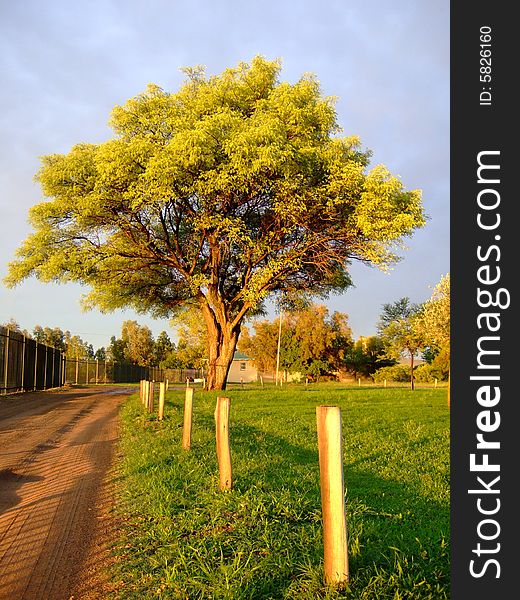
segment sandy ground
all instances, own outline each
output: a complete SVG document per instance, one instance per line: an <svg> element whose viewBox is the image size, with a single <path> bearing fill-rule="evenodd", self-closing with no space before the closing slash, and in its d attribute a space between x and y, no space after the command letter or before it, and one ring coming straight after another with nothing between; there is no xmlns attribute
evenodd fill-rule
<svg viewBox="0 0 520 600"><path fill-rule="evenodd" d="M118 433L118 411L122 399L136 388L100 386L17 395L0 398L0 600L47 600L105 599L110 587L105 568L110 561L109 547L116 537L116 525L110 509L114 502L110 474L113 463Z"/></svg>

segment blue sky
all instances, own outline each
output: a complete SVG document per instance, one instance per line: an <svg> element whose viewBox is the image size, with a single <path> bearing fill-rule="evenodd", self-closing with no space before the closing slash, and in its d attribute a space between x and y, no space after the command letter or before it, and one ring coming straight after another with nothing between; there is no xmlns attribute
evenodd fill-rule
<svg viewBox="0 0 520 600"><path fill-rule="evenodd" d="M211 75L261 53L268 59L282 59L281 80L295 81L305 72L313 72L321 82L323 94L337 96L338 119L346 135L359 134L363 146L373 151L372 166L382 162L401 178L407 189L421 189L428 224L408 241L402 260L387 274L360 264L352 267L355 288L326 302L330 309L348 313L354 336L373 334L383 304L407 296L415 303L429 299L433 287L449 269L449 2L445 0L349 0L250 1L172 0L71 2L63 0L2 2L0 6L0 224L0 278L4 278L7 263L30 230L27 221L28 208L44 199L33 179L42 155L68 152L76 142L102 142L113 135L107 125L111 108L142 92L148 83L156 83L167 91L176 91L183 80L182 67L203 64ZM122 321L129 318L149 326L156 336L163 328L172 334L167 321L156 321L128 310L102 316L98 311L82 312L79 301L85 290L79 285L56 286L30 279L11 291L0 284L0 324L12 318L29 331L37 324L67 329L97 347L107 344L111 335L120 335Z"/></svg>

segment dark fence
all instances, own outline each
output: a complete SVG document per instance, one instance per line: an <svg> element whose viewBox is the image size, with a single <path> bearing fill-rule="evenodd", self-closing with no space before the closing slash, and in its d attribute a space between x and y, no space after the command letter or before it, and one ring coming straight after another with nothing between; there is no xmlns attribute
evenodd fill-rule
<svg viewBox="0 0 520 600"><path fill-rule="evenodd" d="M21 334L0 326L0 365L2 369L0 375L1 379L0 392L4 394L21 391L40 390L58 387L63 384L64 358L59 350L39 343Z"/></svg>
<svg viewBox="0 0 520 600"><path fill-rule="evenodd" d="M163 377L171 383L186 383L187 378L194 379L204 378L204 371L201 369L189 369L165 369Z"/></svg>
<svg viewBox="0 0 520 600"><path fill-rule="evenodd" d="M60 351L54 348L40 343L19 333L0 326L0 393L4 395L17 392L42 390L70 384L136 383L143 379L159 381L165 381L164 370L147 366L90 359L68 358Z"/></svg>
<svg viewBox="0 0 520 600"><path fill-rule="evenodd" d="M70 384L92 384L115 383L136 383L143 379L147 380L164 381L164 371L158 368L139 365L128 363L123 363L93 359L65 358L64 382Z"/></svg>

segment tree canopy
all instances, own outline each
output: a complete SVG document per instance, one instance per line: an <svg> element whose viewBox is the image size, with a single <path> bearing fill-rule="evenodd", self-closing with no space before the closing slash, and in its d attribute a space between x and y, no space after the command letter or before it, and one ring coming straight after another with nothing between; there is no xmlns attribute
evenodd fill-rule
<svg viewBox="0 0 520 600"><path fill-rule="evenodd" d="M409 297L403 297L395 302L384 304L378 325L378 329L382 340L385 345L388 357L398 360L403 353L408 354L410 361L410 380L411 388L414 389L414 379L413 372L415 355L425 346L424 339L417 326L418 317L421 310L421 305L410 302Z"/></svg>
<svg viewBox="0 0 520 600"><path fill-rule="evenodd" d="M296 83L280 82L281 63L257 56L249 64L244 63L209 77L201 67L185 69L186 80L177 92L171 94L152 84L145 92L114 108L110 122L116 137L100 144L79 143L67 154L46 155L36 177L47 200L31 208L30 221L34 230L21 245L5 282L11 286L32 275L43 281L80 282L91 288L84 305L107 311L130 306L141 312L170 317L188 304L196 304L202 312L208 335L208 386L223 388L244 317L259 309L271 292L301 291L318 297L350 286L349 266L353 259L384 268L399 258L397 253L404 239L424 224L420 190L406 191L401 181L380 164L368 170L370 152L362 149L358 137L342 137L332 98L322 96L319 83L313 75L304 75Z"/></svg>
<svg viewBox="0 0 520 600"><path fill-rule="evenodd" d="M324 305L311 304L304 309L285 314L282 319L280 343L280 369L304 375L318 376L340 370L344 365L348 351L353 344L347 315L336 311L331 314ZM253 359L259 371L272 372L276 369L276 361L279 327L279 319L273 321L262 320L255 322L253 335L246 328L240 342L240 349Z"/></svg>

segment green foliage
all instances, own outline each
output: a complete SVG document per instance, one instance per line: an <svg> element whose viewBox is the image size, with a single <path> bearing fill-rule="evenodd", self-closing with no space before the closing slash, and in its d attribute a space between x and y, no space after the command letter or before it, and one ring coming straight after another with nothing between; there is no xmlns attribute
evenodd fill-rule
<svg viewBox="0 0 520 600"><path fill-rule="evenodd" d="M409 600L446 600L450 597L449 422L444 390L417 390L414 394L404 389L360 389L336 385L312 386L307 389L303 386L249 390L238 387L227 392L231 399L230 434L235 488L226 494L219 491L214 424L215 393L196 392L191 451L183 451L181 442L184 390L168 392L164 422L145 412L135 397L122 410L122 436L116 509L121 519L122 539L118 540L115 582L121 582L114 597L120 600L142 598L334 600L404 599ZM319 404L333 404L342 407L350 576L349 589L334 589L323 585L323 550L315 408Z"/></svg>
<svg viewBox="0 0 520 600"><path fill-rule="evenodd" d="M116 137L100 144L77 143L68 154L44 156L37 177L47 201L32 207L29 218L34 230L18 249L17 259L10 264L6 283L11 286L32 275L43 281L79 282L91 288L83 303L107 311L130 306L138 311L169 318L189 304L197 304L204 312L210 351L208 369L222 368L215 384L222 385L245 315L262 310L264 300L274 291L322 296L350 287L349 265L353 259L385 268L396 260L404 239L425 223L419 190L405 191L401 181L380 164L368 171L369 152L361 149L358 137L341 137L332 98L323 97L316 77L306 74L293 84L279 81L280 63L259 57L209 78L201 68L186 69L187 80L175 94L150 84L145 92L114 108L110 122Z"/></svg>
<svg viewBox="0 0 520 600"><path fill-rule="evenodd" d="M342 366L348 349L352 344L351 331L346 314L337 312L331 315L324 305L309 304L304 309L289 313L283 313L280 346L280 369L295 373L317 377L328 372L337 370ZM244 332L239 348L251 358L260 371L275 371L276 362L279 326L279 317L270 322L265 320L254 323L254 335Z"/></svg>
<svg viewBox="0 0 520 600"><path fill-rule="evenodd" d="M116 338L115 336L111 336L110 340L110 344L107 351L107 356L109 360L116 362L126 362L125 350L126 348L126 343L124 340Z"/></svg>
<svg viewBox="0 0 520 600"><path fill-rule="evenodd" d="M208 353L205 323L200 310L196 307L189 307L177 314L177 316L169 322L176 332L178 340L177 347L170 366L176 368L202 368L207 366Z"/></svg>
<svg viewBox="0 0 520 600"><path fill-rule="evenodd" d="M135 321L131 320L123 321L121 333L121 339L124 343L124 356L127 361L131 363L150 366L155 364L155 349L153 336L149 327L140 325Z"/></svg>
<svg viewBox="0 0 520 600"><path fill-rule="evenodd" d="M414 370L414 377L417 382L432 383L437 379L439 381L448 381L448 371L443 369L436 365L432 364L425 363L417 366Z"/></svg>
<svg viewBox="0 0 520 600"><path fill-rule="evenodd" d="M379 383L385 380L395 382L406 382L410 381L410 367L400 364L395 365L389 366L379 368L373 375L374 381Z"/></svg>
<svg viewBox="0 0 520 600"><path fill-rule="evenodd" d="M448 274L443 276L438 284L434 288L431 298L422 305L420 313L417 320L417 328L426 343L434 354L441 354L441 360L444 362L449 359L450 351L450 275Z"/></svg>
<svg viewBox="0 0 520 600"><path fill-rule="evenodd" d="M166 331L161 331L154 343L154 348L153 352L154 360L154 365L163 368L167 368L171 356L175 351L175 344L170 339Z"/></svg>
<svg viewBox="0 0 520 600"><path fill-rule="evenodd" d="M359 374L367 376L371 375L378 369L384 366L389 366L395 362L395 360L387 356L385 345L381 337L377 336L370 336L366 337L362 336L352 345L347 347L344 359L344 364L347 370L353 373L355 377Z"/></svg>

